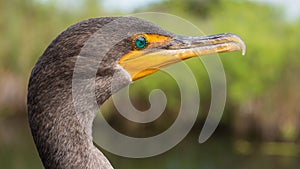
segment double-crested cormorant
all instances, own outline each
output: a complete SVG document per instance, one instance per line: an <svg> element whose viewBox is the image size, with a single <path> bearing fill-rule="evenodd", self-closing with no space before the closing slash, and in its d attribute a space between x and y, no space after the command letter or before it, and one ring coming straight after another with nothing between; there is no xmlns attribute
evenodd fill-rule
<svg viewBox="0 0 300 169"><path fill-rule="evenodd" d="M74 106L72 92L72 81L75 64L80 55L88 59L95 57L102 52L103 48L98 48L97 44L88 46L93 54L80 53L83 47L91 36L97 32L108 35L111 34L111 39L99 36L97 40L103 43L106 41L115 40L119 41L113 46L109 46L109 50L101 60L98 66L95 81L95 94L98 105L102 104L116 91L138 79L144 77L157 71L161 68L188 58L215 53L242 50L245 52L245 46L242 40L238 36L231 34L222 34L210 36L190 37L173 34L155 25L144 20L132 17L105 17L82 21L70 27L59 35L48 47L39 59L33 69L29 80L27 104L28 106L28 118L33 138L41 159L45 168L58 169L76 168L103 169L113 168L105 156L93 145L92 134L92 123L97 112L88 111L76 112ZM116 73L120 73L116 80L120 83L114 90L111 90L112 77ZM108 33L104 31L103 27L111 22L115 22L116 26ZM122 33L126 38L115 39L119 37L113 36L119 31L123 31ZM89 67L81 65L80 70L88 72ZM89 75L83 78L90 79Z"/></svg>

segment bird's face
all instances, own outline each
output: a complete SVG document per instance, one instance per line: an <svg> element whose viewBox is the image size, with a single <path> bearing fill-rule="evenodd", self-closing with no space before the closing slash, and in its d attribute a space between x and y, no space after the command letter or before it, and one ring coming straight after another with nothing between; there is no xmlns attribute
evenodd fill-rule
<svg viewBox="0 0 300 169"><path fill-rule="evenodd" d="M181 61L190 58L197 56L209 55L215 53L228 52L238 50L242 50L243 54L245 53L245 45L241 38L236 35L232 34L221 34L209 36L201 36L197 37L176 35L172 36L152 33L138 33L131 36L131 42L132 50L124 55L119 59L118 64L124 68L130 75L133 81L151 74L167 66Z"/></svg>

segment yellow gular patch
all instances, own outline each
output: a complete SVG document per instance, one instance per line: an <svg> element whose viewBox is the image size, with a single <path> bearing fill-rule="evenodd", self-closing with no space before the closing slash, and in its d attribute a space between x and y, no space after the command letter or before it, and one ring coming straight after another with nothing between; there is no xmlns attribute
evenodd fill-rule
<svg viewBox="0 0 300 169"><path fill-rule="evenodd" d="M159 68L152 67L152 63L153 64L157 62L160 63L160 57L148 57L144 58L147 49L155 49L155 48L159 49L159 48L169 44L172 39L171 37L161 36L163 35L151 34L137 34L133 36L132 35L131 41L132 39L132 45L134 50L131 51L126 54L119 60L118 64L122 66L131 76L133 81L134 80L135 80L145 76L149 74L151 74L159 70ZM142 49L138 49L135 45L136 38L143 37L146 41L146 47Z"/></svg>

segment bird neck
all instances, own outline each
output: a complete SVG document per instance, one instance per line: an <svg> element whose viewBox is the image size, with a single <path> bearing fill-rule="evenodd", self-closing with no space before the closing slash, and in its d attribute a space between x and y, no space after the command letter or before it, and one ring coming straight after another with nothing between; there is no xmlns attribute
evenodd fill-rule
<svg viewBox="0 0 300 169"><path fill-rule="evenodd" d="M37 89L32 82L29 87L29 91L36 91L28 93L28 104L29 120L30 126L35 143L45 168L112 168L112 167L106 157L93 145L92 130L92 124L97 112L94 112L87 110L80 112L75 111L73 102L71 89L54 82L55 86L48 84L44 89L42 85ZM109 97L109 94L106 95L105 100ZM34 87L37 90L33 90Z"/></svg>

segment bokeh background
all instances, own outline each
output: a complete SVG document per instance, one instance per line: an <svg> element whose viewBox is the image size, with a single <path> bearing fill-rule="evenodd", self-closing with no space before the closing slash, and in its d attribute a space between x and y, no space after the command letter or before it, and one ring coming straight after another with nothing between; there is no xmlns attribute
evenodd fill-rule
<svg viewBox="0 0 300 169"><path fill-rule="evenodd" d="M146 11L170 13L181 17L191 22L201 29L205 34L213 34L225 32L231 32L239 35L244 39L247 46L247 54L243 57L237 52L220 55L226 73L228 92L226 105L222 120L213 136L205 143L199 144L197 140L210 105L210 86L208 76L200 60L196 58L185 61L191 68L197 80L201 94L201 106L196 124L189 136L173 149L159 156L142 159L133 159L125 158L104 152L108 156L115 168L131 169L140 168L155 168L178 169L203 168L207 169L222 168L252 169L253 168L291 169L300 167L300 74L300 17L300 2L296 0L255 0L251 1L241 0L132 0L125 1L107 0L7 0L0 0L0 168L15 169L22 169L43 168L29 131L27 120L26 104L27 84L31 69L38 58L53 39L68 26L81 20L93 17L114 16ZM168 95L168 102L164 117L144 126L135 125L121 118L116 111L111 101L106 102L102 109L107 115L107 120L117 129L129 135L142 136L148 136L169 126L176 117L180 101L177 97L178 89L170 77L160 72L140 80L130 87L132 101L137 108L141 110L149 108L148 94L151 90L162 86Z"/></svg>

